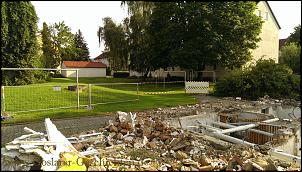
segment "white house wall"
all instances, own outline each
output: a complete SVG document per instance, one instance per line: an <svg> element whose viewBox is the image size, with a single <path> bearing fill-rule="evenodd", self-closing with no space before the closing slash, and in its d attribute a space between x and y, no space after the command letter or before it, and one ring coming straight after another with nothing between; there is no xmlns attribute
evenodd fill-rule
<svg viewBox="0 0 302 172"><path fill-rule="evenodd" d="M106 77L106 68L79 68L79 77ZM76 71L62 71L62 75L65 77L76 77Z"/></svg>
<svg viewBox="0 0 302 172"><path fill-rule="evenodd" d="M93 61L98 62L100 62L104 64L108 67L109 67L109 62L107 58L102 58L104 59L97 59Z"/></svg>
<svg viewBox="0 0 302 172"><path fill-rule="evenodd" d="M259 10L261 11L261 15L264 22L262 26L261 32L259 36L262 40L257 44L259 48L252 50L252 54L253 58L252 62L254 62L258 60L262 57L265 59L272 58L277 64L278 62L279 42L279 30L278 26L273 17L273 15L269 9L265 1L260 1L257 5L257 10L256 8L255 13L258 17ZM268 19L266 19L266 13L268 13Z"/></svg>

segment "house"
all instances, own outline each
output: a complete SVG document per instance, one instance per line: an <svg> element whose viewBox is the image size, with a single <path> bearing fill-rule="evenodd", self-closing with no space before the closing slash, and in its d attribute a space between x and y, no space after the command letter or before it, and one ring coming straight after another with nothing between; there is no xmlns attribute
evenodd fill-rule
<svg viewBox="0 0 302 172"><path fill-rule="evenodd" d="M287 40L288 39L279 39L279 50L281 50L281 49L285 44Z"/></svg>
<svg viewBox="0 0 302 172"><path fill-rule="evenodd" d="M128 63L122 60L115 60L111 58L110 57L108 52L103 52L98 56L93 59L94 62L100 62L106 65L109 70L107 72L111 71L111 74L106 73L108 74L106 75L112 75L117 71L128 71L128 67L129 61Z"/></svg>
<svg viewBox="0 0 302 172"><path fill-rule="evenodd" d="M257 4L257 8L255 12L256 15L262 17L263 21L264 21L260 35L261 40L258 44L258 48L252 50L253 61L259 60L262 56L264 60L265 59L271 58L272 59L278 64L279 44L279 31L281 28L270 6L267 1L258 1Z"/></svg>
<svg viewBox="0 0 302 172"><path fill-rule="evenodd" d="M78 77L106 77L106 65L100 62L96 62L80 61L63 61L61 65L61 69L79 69ZM72 70L65 70L60 73L65 77L76 77L76 71Z"/></svg>
<svg viewBox="0 0 302 172"><path fill-rule="evenodd" d="M108 56L108 54L107 53L103 53L99 55L100 56L95 57L93 61L96 62L100 62L104 64L108 67L110 67Z"/></svg>

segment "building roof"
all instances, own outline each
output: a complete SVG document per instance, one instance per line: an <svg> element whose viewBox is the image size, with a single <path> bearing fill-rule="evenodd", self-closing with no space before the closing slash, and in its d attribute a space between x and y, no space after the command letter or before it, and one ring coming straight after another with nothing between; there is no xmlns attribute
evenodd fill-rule
<svg viewBox="0 0 302 172"><path fill-rule="evenodd" d="M273 17L273 18L275 21L279 29L281 29L281 28L272 10L268 2L267 1L263 1L264 2L265 2L269 9ZM255 1L257 2L257 4L262 1Z"/></svg>
<svg viewBox="0 0 302 172"><path fill-rule="evenodd" d="M279 50L284 46L287 40L288 39L279 39Z"/></svg>
<svg viewBox="0 0 302 172"><path fill-rule="evenodd" d="M106 68L106 65L100 62L96 62L80 61L63 61L63 63L66 67L71 68Z"/></svg>
<svg viewBox="0 0 302 172"><path fill-rule="evenodd" d="M95 60L108 58L108 52L103 52L103 53L93 59Z"/></svg>

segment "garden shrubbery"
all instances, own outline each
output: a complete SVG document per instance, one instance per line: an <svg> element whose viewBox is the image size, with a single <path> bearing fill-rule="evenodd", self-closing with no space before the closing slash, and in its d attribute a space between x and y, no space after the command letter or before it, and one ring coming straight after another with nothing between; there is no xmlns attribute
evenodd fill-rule
<svg viewBox="0 0 302 172"><path fill-rule="evenodd" d="M125 78L129 77L130 73L129 75L129 72L125 71L126 72L122 71L118 71L114 73L113 76L115 78Z"/></svg>
<svg viewBox="0 0 302 172"><path fill-rule="evenodd" d="M300 76L292 74L292 70L286 66L281 64L277 64L272 60L259 60L255 66L251 66L245 69L238 69L233 71L221 79L216 83L214 95L218 96L222 96L241 97L255 100L266 95L268 95L273 98L287 98L300 99Z"/></svg>

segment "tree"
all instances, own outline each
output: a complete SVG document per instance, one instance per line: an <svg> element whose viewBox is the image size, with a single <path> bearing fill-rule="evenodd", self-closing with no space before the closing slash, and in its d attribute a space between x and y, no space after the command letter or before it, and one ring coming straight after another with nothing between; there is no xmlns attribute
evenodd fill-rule
<svg viewBox="0 0 302 172"><path fill-rule="evenodd" d="M55 58L59 58L56 56L55 57L56 51L54 47L54 44L52 40L52 37L50 28L44 21L42 31L41 30L42 39L42 43L43 57L43 61L44 67L49 68L53 68L57 67L57 63Z"/></svg>
<svg viewBox="0 0 302 172"><path fill-rule="evenodd" d="M76 48L75 43L75 35L72 33L70 28L63 21L49 26L45 23L43 24L43 28L41 32L42 36L43 44L43 48L44 62L45 66L51 68L55 68L59 66L61 62L61 61L68 60L78 60L78 52L83 52Z"/></svg>
<svg viewBox="0 0 302 172"><path fill-rule="evenodd" d="M38 18L35 11L34 6L29 2L7 2L3 1L1 4L1 45L2 63L2 67L19 68L30 67L28 68L34 67L34 64L37 59L37 40L36 36L37 32L37 24ZM6 85L10 84L13 85L28 84L34 82L35 79L34 72L28 71L11 71L3 74L2 83Z"/></svg>
<svg viewBox="0 0 302 172"><path fill-rule="evenodd" d="M149 72L152 67L150 64L151 56L150 52L150 48L149 48L152 37L147 31L150 23L150 18L154 4L153 2L135 1L122 1L122 6L127 6L128 8L129 20L126 20L124 23L125 28L127 28L128 41L127 41L129 48L129 69L144 73L144 79L146 78Z"/></svg>
<svg viewBox="0 0 302 172"><path fill-rule="evenodd" d="M256 48L256 43L260 40L259 35L261 31L262 22L260 17L257 17L254 13L256 6L256 2L169 2L165 3L156 3L151 16L151 21L149 31L152 36L151 44L150 48L152 53L151 64L156 70L160 67L175 66L179 66L183 68L197 70L204 70L206 65L218 65L230 68L240 67L251 59L250 49Z"/></svg>
<svg viewBox="0 0 302 172"><path fill-rule="evenodd" d="M109 57L109 63L111 64L112 70L123 70L127 69L128 63L128 47L127 43L126 34L122 25L120 24L118 25L114 23L110 17L105 17L107 18L103 18L104 27L99 27L97 34L99 38L99 42L100 44L102 40L103 41L105 42L105 52L107 52Z"/></svg>
<svg viewBox="0 0 302 172"><path fill-rule="evenodd" d="M300 43L300 39L301 25L299 25L294 28L294 32L290 34L290 35L287 39L286 43L289 43L294 42L301 45Z"/></svg>
<svg viewBox="0 0 302 172"><path fill-rule="evenodd" d="M74 37L75 43L75 47L77 50L77 57L74 58L74 60L83 61L89 61L89 49L88 49L86 41L85 41L81 31L80 32L80 28L76 34L75 35L75 39Z"/></svg>
<svg viewBox="0 0 302 172"><path fill-rule="evenodd" d="M54 44L54 46L57 52L55 56L56 56L57 61L56 62L56 66L58 66L59 65L61 61L68 60L72 60L77 54L75 53L77 53L75 49L74 34L72 33L70 28L62 21L63 22L55 23L55 24L51 26L52 35Z"/></svg>
<svg viewBox="0 0 302 172"><path fill-rule="evenodd" d="M43 23L43 28L41 32L42 36L43 46L43 59L45 67L52 68L56 68L61 62L65 60L76 61L89 61L89 51L86 43L80 30L74 35L69 27L63 21L49 26L45 23Z"/></svg>
<svg viewBox="0 0 302 172"><path fill-rule="evenodd" d="M300 57L301 47L298 43L298 45L294 42L289 42L291 43L286 43L286 45L282 47L280 54L280 62L281 64L285 64L292 69L294 73L296 73L300 74Z"/></svg>

